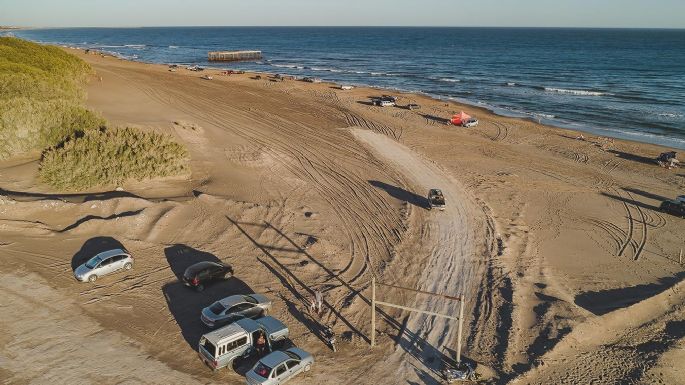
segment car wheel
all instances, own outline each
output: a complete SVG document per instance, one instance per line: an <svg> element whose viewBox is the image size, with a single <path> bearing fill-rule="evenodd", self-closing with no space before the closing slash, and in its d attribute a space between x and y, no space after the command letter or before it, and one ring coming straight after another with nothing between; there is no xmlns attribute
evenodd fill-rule
<svg viewBox="0 0 685 385"><path fill-rule="evenodd" d="M98 277L96 276L98 275L94 274L88 277L88 281L91 282L91 283L96 281Z"/></svg>
<svg viewBox="0 0 685 385"><path fill-rule="evenodd" d="M311 369L311 365L309 364L308 364L304 367L304 371L307 372Z"/></svg>
<svg viewBox="0 0 685 385"><path fill-rule="evenodd" d="M125 264L124 267L125 270L131 270L132 266L132 263L129 262Z"/></svg>
<svg viewBox="0 0 685 385"><path fill-rule="evenodd" d="M201 292L204 290L204 285L200 284L197 286L196 287L196 291Z"/></svg>

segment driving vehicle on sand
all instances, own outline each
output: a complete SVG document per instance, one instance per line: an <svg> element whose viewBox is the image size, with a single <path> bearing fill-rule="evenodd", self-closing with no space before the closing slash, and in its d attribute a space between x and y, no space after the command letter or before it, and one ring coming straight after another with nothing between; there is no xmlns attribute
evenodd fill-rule
<svg viewBox="0 0 685 385"><path fill-rule="evenodd" d="M668 213L672 215L682 217L680 218L685 218L685 195L682 195L673 200L663 201L660 206L660 211Z"/></svg>
<svg viewBox="0 0 685 385"><path fill-rule="evenodd" d="M441 210L445 210L445 199L443 194L440 189L430 189L428 195L429 210L435 208Z"/></svg>

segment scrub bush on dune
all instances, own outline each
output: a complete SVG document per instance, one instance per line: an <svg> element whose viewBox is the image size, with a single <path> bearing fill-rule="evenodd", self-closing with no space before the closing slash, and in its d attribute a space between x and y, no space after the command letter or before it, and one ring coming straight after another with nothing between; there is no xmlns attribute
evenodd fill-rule
<svg viewBox="0 0 685 385"><path fill-rule="evenodd" d="M13 156L33 152L38 153L47 147L54 146L72 135L103 126L105 121L80 106L84 97L82 87L92 69L80 59L58 48L40 45L10 37L0 37L0 160Z"/></svg>
<svg viewBox="0 0 685 385"><path fill-rule="evenodd" d="M83 190L98 186L113 186L129 180L144 180L152 178L185 175L189 173L189 156L185 146L173 141L172 136L129 128L107 129L86 131L82 136L69 139L60 146L52 148L44 152L40 165L39 177L42 181L60 190Z"/></svg>

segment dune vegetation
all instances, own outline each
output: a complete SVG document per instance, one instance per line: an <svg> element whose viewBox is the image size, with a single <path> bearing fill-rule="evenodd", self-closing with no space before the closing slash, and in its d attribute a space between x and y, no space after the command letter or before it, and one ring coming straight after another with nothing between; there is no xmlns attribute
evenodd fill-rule
<svg viewBox="0 0 685 385"><path fill-rule="evenodd" d="M0 37L0 160L22 155L41 157L40 172L41 180L59 189L74 190L121 183L128 178L139 180L181 174L187 171L187 151L170 137L150 132L139 131L133 128L117 129L107 129L105 119L82 106L85 98L84 85L93 70L83 60L56 47L45 46L11 37Z"/></svg>
<svg viewBox="0 0 685 385"><path fill-rule="evenodd" d="M184 146L174 141L171 136L132 128L89 130L82 136L68 140L61 146L49 149L44 152L39 175L42 181L63 190L82 190L102 185L119 184L129 179L140 180L184 174L188 172L188 153Z"/></svg>

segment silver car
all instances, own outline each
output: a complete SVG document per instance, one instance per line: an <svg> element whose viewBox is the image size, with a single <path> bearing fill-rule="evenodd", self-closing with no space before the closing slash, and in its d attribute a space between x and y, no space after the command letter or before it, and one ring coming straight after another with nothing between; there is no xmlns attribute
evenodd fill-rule
<svg viewBox="0 0 685 385"><path fill-rule="evenodd" d="M314 362L313 356L301 349L297 348L291 348L284 351L275 351L262 358L251 370L246 373L246 381L248 385L276 385L283 384L291 379L299 373L309 371Z"/></svg>
<svg viewBox="0 0 685 385"><path fill-rule="evenodd" d="M258 294L251 294L249 295L233 295L215 302L202 310L201 317L202 322L210 328L214 328L231 323L243 318L251 318L253 319L267 315L271 307L271 302L266 296Z"/></svg>
<svg viewBox="0 0 685 385"><path fill-rule="evenodd" d="M94 282L100 277L122 270L130 270L133 266L134 260L128 252L122 249L114 249L99 253L83 264L77 267L74 271L74 276L78 281L85 282Z"/></svg>

